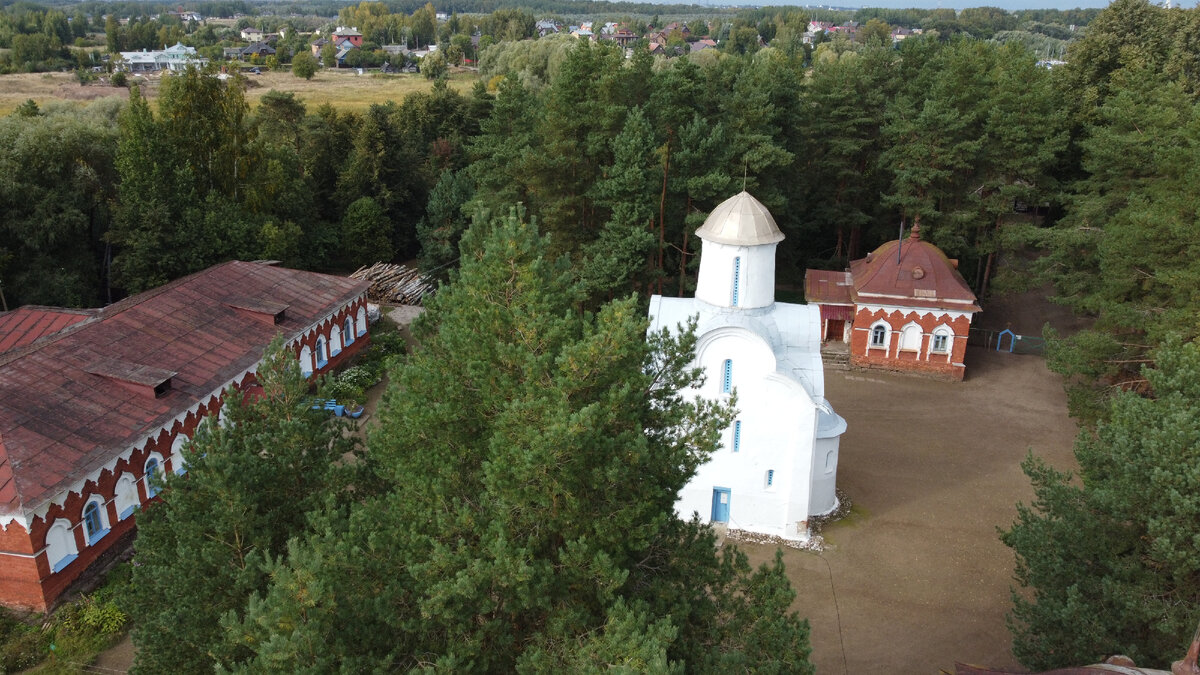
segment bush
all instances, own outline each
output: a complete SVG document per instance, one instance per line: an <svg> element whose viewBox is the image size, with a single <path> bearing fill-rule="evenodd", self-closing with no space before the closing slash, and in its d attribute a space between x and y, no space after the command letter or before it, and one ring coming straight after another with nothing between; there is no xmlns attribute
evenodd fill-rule
<svg viewBox="0 0 1200 675"><path fill-rule="evenodd" d="M48 651L49 643L47 634L13 619L15 625L5 627L3 642L0 646L0 672L16 672L27 669L40 663L45 657Z"/></svg>
<svg viewBox="0 0 1200 675"><path fill-rule="evenodd" d="M127 86L127 77L124 71L119 71L112 73L111 82L114 87L123 87Z"/></svg>
<svg viewBox="0 0 1200 675"><path fill-rule="evenodd" d="M315 76L318 64L316 58L309 52L302 51L296 54L292 63L292 71L295 76L308 80L310 80Z"/></svg>

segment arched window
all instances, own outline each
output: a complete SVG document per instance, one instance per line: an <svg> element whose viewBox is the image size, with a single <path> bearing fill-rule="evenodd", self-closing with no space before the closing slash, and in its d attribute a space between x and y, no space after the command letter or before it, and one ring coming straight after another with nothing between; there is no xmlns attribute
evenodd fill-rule
<svg viewBox="0 0 1200 675"><path fill-rule="evenodd" d="M346 346L354 343L355 337L353 321L352 317L347 317L344 322L343 333L343 338Z"/></svg>
<svg viewBox="0 0 1200 675"><path fill-rule="evenodd" d="M831 450L827 452L825 460L825 474L832 473L835 467L834 456L834 451Z"/></svg>
<svg viewBox="0 0 1200 675"><path fill-rule="evenodd" d="M368 321L367 320L367 315L365 307L360 307L357 312L356 321L357 335L362 336L366 334Z"/></svg>
<svg viewBox="0 0 1200 675"><path fill-rule="evenodd" d="M732 285L732 300L731 304L734 308L739 306L740 286L740 278L741 258L739 256L734 258L733 276Z"/></svg>
<svg viewBox="0 0 1200 675"><path fill-rule="evenodd" d="M907 351L919 351L921 345L922 329L917 323L909 323L902 329L899 349Z"/></svg>
<svg viewBox="0 0 1200 675"><path fill-rule="evenodd" d="M726 359L723 364L723 368L721 390L722 393L730 393L732 380L732 359Z"/></svg>
<svg viewBox="0 0 1200 675"><path fill-rule="evenodd" d="M159 491L158 479L160 481L162 463L162 459L157 453L153 453L151 457L147 460L144 466L144 477L146 484L146 490L148 498L155 497Z"/></svg>
<svg viewBox="0 0 1200 675"><path fill-rule="evenodd" d="M328 355L326 341L323 336L316 339L316 368L319 369L325 366L328 362Z"/></svg>
<svg viewBox="0 0 1200 675"><path fill-rule="evenodd" d="M930 353L944 354L949 353L952 340L953 334L949 328L945 326L939 326L934 330L930 346Z"/></svg>
<svg viewBox="0 0 1200 675"><path fill-rule="evenodd" d="M887 349L888 345L889 329L888 325L883 322L877 322L870 330L869 348L876 348Z"/></svg>
<svg viewBox="0 0 1200 675"><path fill-rule="evenodd" d="M125 473L119 479L116 484L115 490L116 510L118 514L118 519L123 520L133 514L139 504L138 494L135 480L132 475Z"/></svg>
<svg viewBox="0 0 1200 675"><path fill-rule="evenodd" d="M85 538L89 546L93 545L109 532L103 499L96 495L88 501L83 510L83 522Z"/></svg>
<svg viewBox="0 0 1200 675"><path fill-rule="evenodd" d="M181 433L174 438L171 450L171 460L172 466L176 474L182 475L187 472L186 461L182 453L182 449L189 439ZM218 424L224 426L223 413L224 409L223 407L218 410Z"/></svg>
<svg viewBox="0 0 1200 675"><path fill-rule="evenodd" d="M46 536L46 549L47 561L53 573L59 572L76 559L78 551L73 532L69 522L64 519L58 519L48 528Z"/></svg>
<svg viewBox="0 0 1200 675"><path fill-rule="evenodd" d="M313 367L312 352L308 346L303 346L299 355L299 362L302 373L306 378L311 375L313 371Z"/></svg>
<svg viewBox="0 0 1200 675"><path fill-rule="evenodd" d="M343 345L342 344L341 330L336 324L331 327L329 345L331 353L331 357L340 353Z"/></svg>

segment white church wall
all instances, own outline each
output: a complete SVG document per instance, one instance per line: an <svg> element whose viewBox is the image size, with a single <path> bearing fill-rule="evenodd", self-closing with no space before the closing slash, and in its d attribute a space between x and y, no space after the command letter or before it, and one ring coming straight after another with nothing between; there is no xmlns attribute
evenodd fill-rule
<svg viewBox="0 0 1200 675"><path fill-rule="evenodd" d="M767 307L774 303L775 257L776 245L738 246L705 241L702 245L701 267L697 280L696 298L713 305L724 307L734 307L734 270L738 270L737 297L737 307L747 309Z"/></svg>

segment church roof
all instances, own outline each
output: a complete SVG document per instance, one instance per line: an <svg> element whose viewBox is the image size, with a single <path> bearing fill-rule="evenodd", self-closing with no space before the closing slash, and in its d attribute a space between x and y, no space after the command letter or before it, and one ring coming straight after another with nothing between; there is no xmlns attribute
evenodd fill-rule
<svg viewBox="0 0 1200 675"><path fill-rule="evenodd" d="M980 311L976 297L958 271L956 261L952 262L938 247L920 239L919 226L914 226L908 238L886 242L864 258L850 262L853 282L853 298L857 304L869 303L972 312Z"/></svg>
<svg viewBox="0 0 1200 675"><path fill-rule="evenodd" d="M767 208L747 192L742 191L716 207L695 234L705 241L738 246L750 246L776 243L782 241L784 237Z"/></svg>

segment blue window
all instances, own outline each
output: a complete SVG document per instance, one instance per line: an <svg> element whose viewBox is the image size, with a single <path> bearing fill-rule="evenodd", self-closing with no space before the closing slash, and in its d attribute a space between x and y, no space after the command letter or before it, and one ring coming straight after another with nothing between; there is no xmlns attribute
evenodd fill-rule
<svg viewBox="0 0 1200 675"><path fill-rule="evenodd" d="M89 545L93 544L105 535L108 531L104 526L103 519L100 511L101 507L98 501L92 501L87 504L83 512L84 520L85 534Z"/></svg>
<svg viewBox="0 0 1200 675"><path fill-rule="evenodd" d="M154 480L158 474L158 459L152 458L145 463L145 475L148 499L154 497L158 494L159 489Z"/></svg>
<svg viewBox="0 0 1200 675"><path fill-rule="evenodd" d="M733 283L732 288L732 306L736 307L739 306L740 276L740 256L734 259Z"/></svg>
<svg viewBox="0 0 1200 675"><path fill-rule="evenodd" d="M328 360L326 347L326 343L323 337L317 339L316 344L316 350L317 368L323 367L327 364Z"/></svg>
<svg viewBox="0 0 1200 675"><path fill-rule="evenodd" d="M344 323L343 338L346 345L350 345L355 341L355 337L353 327L353 323L351 318L347 317Z"/></svg>
<svg viewBox="0 0 1200 675"><path fill-rule="evenodd" d="M768 487L773 485L774 469L767 470L766 483Z"/></svg>
<svg viewBox="0 0 1200 675"><path fill-rule="evenodd" d="M740 451L741 421L737 419L734 424L733 447L732 449L735 453Z"/></svg>
<svg viewBox="0 0 1200 675"><path fill-rule="evenodd" d="M732 359L725 359L723 366L722 387L721 389L722 393L729 393L731 390L732 368Z"/></svg>

